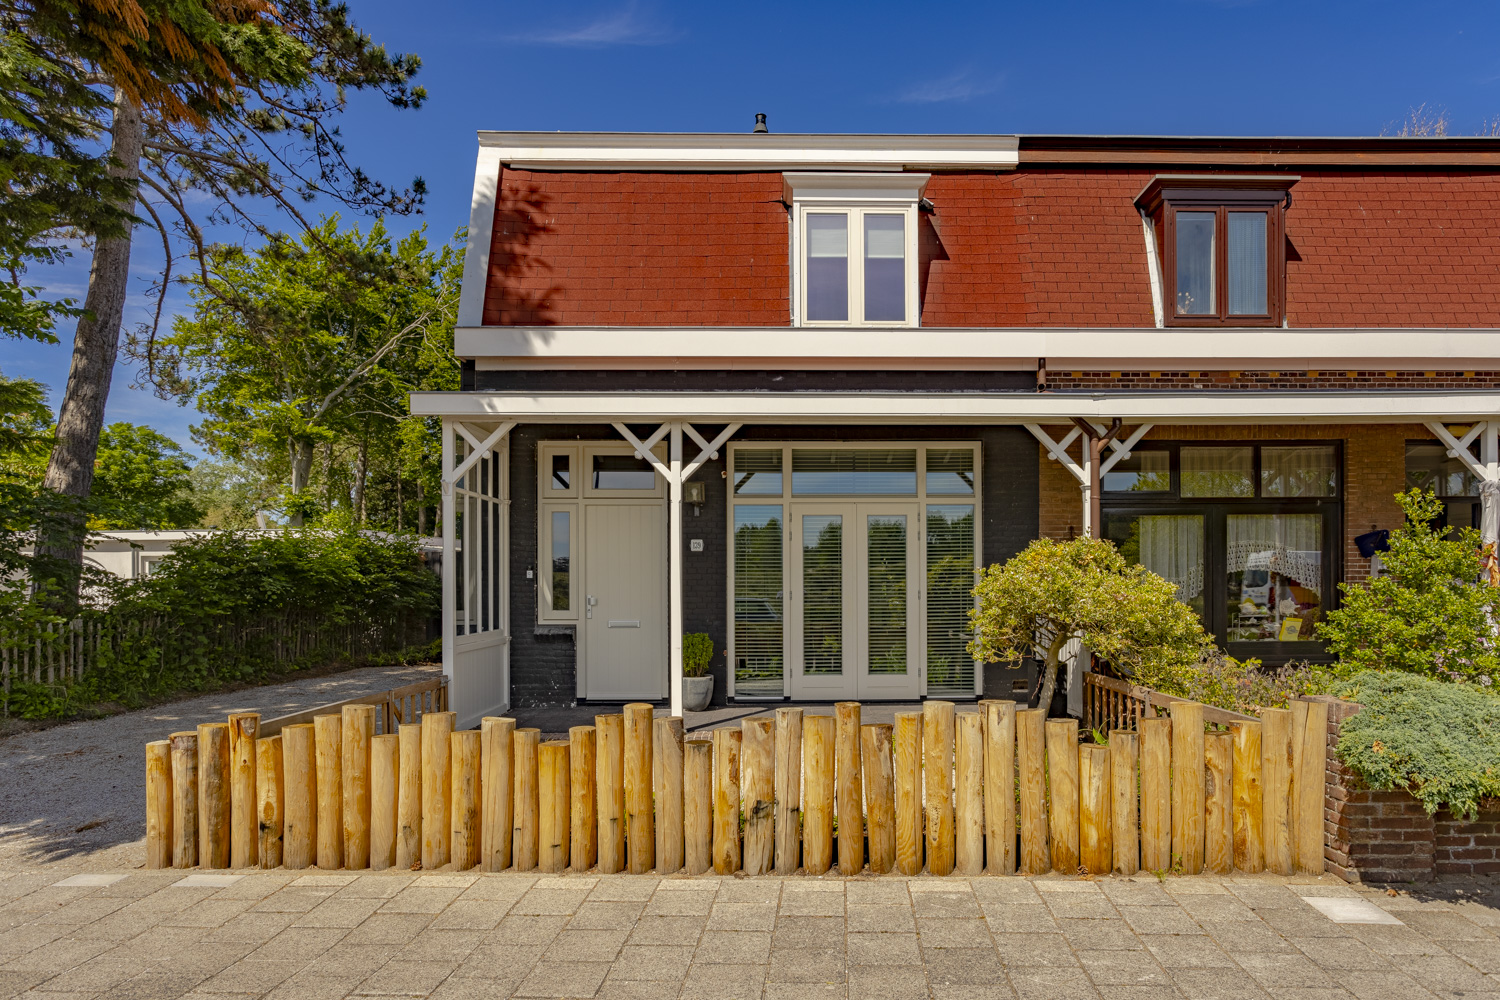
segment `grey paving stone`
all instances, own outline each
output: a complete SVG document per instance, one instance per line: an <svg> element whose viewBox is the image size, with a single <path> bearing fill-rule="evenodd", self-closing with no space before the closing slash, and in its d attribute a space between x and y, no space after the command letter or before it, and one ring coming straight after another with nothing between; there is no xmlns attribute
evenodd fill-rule
<svg viewBox="0 0 1500 1000"><path fill-rule="evenodd" d="M517 915L573 915L589 896L587 890L548 889L532 888L511 906L510 913Z"/></svg>
<svg viewBox="0 0 1500 1000"><path fill-rule="evenodd" d="M1030 901L1024 902L1006 902L982 900L981 905L985 918L995 932L1052 932L1060 929L1056 919L1049 908L1034 897L1021 897Z"/></svg>
<svg viewBox="0 0 1500 1000"><path fill-rule="evenodd" d="M1346 970L1337 973L1335 977L1338 985L1360 1000L1430 1000L1434 995L1409 976L1397 971L1377 972Z"/></svg>
<svg viewBox="0 0 1500 1000"><path fill-rule="evenodd" d="M494 939L514 944L548 944L569 924L570 918L564 915L549 915L527 916L509 915L503 919L494 931L490 932Z"/></svg>
<svg viewBox="0 0 1500 1000"><path fill-rule="evenodd" d="M845 983L846 971L845 953L842 946L836 949L828 948L807 948L785 949L772 947L767 976L767 982L832 983Z"/></svg>
<svg viewBox="0 0 1500 1000"><path fill-rule="evenodd" d="M782 889L782 880L778 878L761 878L727 879L720 884L717 902L762 902L779 903Z"/></svg>
<svg viewBox="0 0 1500 1000"><path fill-rule="evenodd" d="M1446 949L1451 953L1463 959L1482 973L1491 974L1500 974L1500 945L1493 941L1465 940L1461 939L1444 942Z"/></svg>
<svg viewBox="0 0 1500 1000"><path fill-rule="evenodd" d="M84 938L60 937L49 932L23 953L6 963L3 968L8 971L28 971L35 970L55 972L77 966L113 948L116 942L105 940L91 940Z"/></svg>
<svg viewBox="0 0 1500 1000"><path fill-rule="evenodd" d="M265 1000L342 1000L356 989L364 977L330 976L309 974L308 970L304 970L286 980L265 996Z"/></svg>
<svg viewBox="0 0 1500 1000"><path fill-rule="evenodd" d="M685 947L694 947L705 926L706 918L697 916L642 916L630 933L627 943L641 945L661 945Z"/></svg>
<svg viewBox="0 0 1500 1000"><path fill-rule="evenodd" d="M845 934L844 920L836 917L779 916L773 932L772 949L791 948L842 948Z"/></svg>
<svg viewBox="0 0 1500 1000"><path fill-rule="evenodd" d="M1138 985L1147 984L1170 985L1170 980L1152 956L1144 950L1135 951L1113 950L1078 950L1079 960L1095 985Z"/></svg>
<svg viewBox="0 0 1500 1000"><path fill-rule="evenodd" d="M195 903L176 913L166 915L159 923L163 926L218 927L233 917L255 905L256 901L247 899L207 899Z"/></svg>
<svg viewBox="0 0 1500 1000"><path fill-rule="evenodd" d="M157 1000L179 997L195 989L204 979L196 973L167 972L151 970L131 978L102 994L108 1000Z"/></svg>
<svg viewBox="0 0 1500 1000"><path fill-rule="evenodd" d="M543 951L543 960L556 961L576 960L581 961L614 961L629 934L629 930L625 928L611 929L580 929L569 927L561 932Z"/></svg>
<svg viewBox="0 0 1500 1000"><path fill-rule="evenodd" d="M850 966L863 965L897 966L922 965L922 953L916 933L885 932L851 932L846 937L847 961Z"/></svg>
<svg viewBox="0 0 1500 1000"><path fill-rule="evenodd" d="M392 954L392 960L446 964L451 969L455 969L484 941L485 933L480 931L448 929L440 930L429 927Z"/></svg>
<svg viewBox="0 0 1500 1000"><path fill-rule="evenodd" d="M293 928L280 933L250 953L248 959L264 961L298 961L309 962L332 947L346 936L348 932L337 928Z"/></svg>
<svg viewBox="0 0 1500 1000"><path fill-rule="evenodd" d="M595 995L595 1000L659 1000L664 996L676 996L676 989L661 982L620 980L608 976ZM431 1000L441 1000L439 993L434 993ZM491 995L486 995L483 1000L491 1000ZM457 997L453 1000L467 1000Z"/></svg>
<svg viewBox="0 0 1500 1000"><path fill-rule="evenodd" d="M1075 953L1067 938L1060 933L998 933L993 935L997 954L1008 967L1078 967L1079 963Z"/></svg>
<svg viewBox="0 0 1500 1000"><path fill-rule="evenodd" d="M923 948L992 948L994 943L989 927L983 919L917 918L917 928Z"/></svg>
<svg viewBox="0 0 1500 1000"><path fill-rule="evenodd" d="M945 949L933 951L924 951L924 964L930 985L988 985L1008 982L1004 968L993 949L987 948L969 949Z"/></svg>
<svg viewBox="0 0 1500 1000"><path fill-rule="evenodd" d="M694 949L690 946L625 945L621 950L611 966L609 975L614 978L641 981L660 981L681 982L694 960Z"/></svg>
<svg viewBox="0 0 1500 1000"><path fill-rule="evenodd" d="M375 913L347 933L345 942L351 944L382 944L400 946L407 944L433 922L434 916L430 914L412 913Z"/></svg>
<svg viewBox="0 0 1500 1000"><path fill-rule="evenodd" d="M7 996L15 996L27 991L32 987L51 978L52 974L46 971L34 971L6 970L0 969L0 995Z"/></svg>
<svg viewBox="0 0 1500 1000"><path fill-rule="evenodd" d="M1112 879L1100 880L1099 885L1101 891L1115 906L1152 906L1169 907L1177 905L1175 901L1153 878L1150 882L1125 879Z"/></svg>
<svg viewBox="0 0 1500 1000"><path fill-rule="evenodd" d="M1235 953L1234 957L1238 964L1263 987L1329 988L1336 985L1330 975L1302 954L1250 953Z"/></svg>
<svg viewBox="0 0 1500 1000"><path fill-rule="evenodd" d="M1253 911L1260 920L1278 933L1299 936L1322 936L1345 937L1350 935L1349 925L1336 924L1304 903L1301 909L1266 908Z"/></svg>
<svg viewBox="0 0 1500 1000"><path fill-rule="evenodd" d="M983 917L983 912L977 899L971 892L941 891L919 891L911 894L913 910L917 917L960 919L975 919Z"/></svg>
<svg viewBox="0 0 1500 1000"><path fill-rule="evenodd" d="M1100 1000L1182 1000L1183 995L1175 987L1156 985L1108 985L1096 987Z"/></svg>
<svg viewBox="0 0 1500 1000"><path fill-rule="evenodd" d="M1081 967L1014 966L1006 969L1010 984L1016 996L1022 1000L1066 1000L1096 998L1100 995Z"/></svg>
<svg viewBox="0 0 1500 1000"><path fill-rule="evenodd" d="M810 891L798 891L784 886L778 911L780 917L794 916L815 917L843 917L845 902L842 892Z"/></svg>
<svg viewBox="0 0 1500 1000"><path fill-rule="evenodd" d="M848 968L847 996L851 1000L928 1000L930 994L926 974L920 967L908 966L852 966Z"/></svg>
<svg viewBox="0 0 1500 1000"><path fill-rule="evenodd" d="M1084 894L1045 892L1041 895L1056 918L1077 918L1110 919L1117 918L1119 914L1110 900L1101 893Z"/></svg>
<svg viewBox="0 0 1500 1000"><path fill-rule="evenodd" d="M713 907L716 895L716 886L710 885L707 891L700 890L690 891L659 891L647 902L644 913L651 915L694 915L707 916Z"/></svg>
<svg viewBox="0 0 1500 1000"><path fill-rule="evenodd" d="M1170 969L1169 974L1173 983L1183 996L1197 1000L1267 1000L1268 995L1260 984L1252 977L1238 970L1222 969Z"/></svg>
<svg viewBox="0 0 1500 1000"><path fill-rule="evenodd" d="M452 929L478 929L489 930L497 926L511 908L509 904L502 901L480 900L469 900L461 898L452 903L436 916L431 926Z"/></svg>
<svg viewBox="0 0 1500 1000"><path fill-rule="evenodd" d="M772 935L770 931L750 930L721 930L710 929L703 931L692 960L697 963L761 964L769 963Z"/></svg>
<svg viewBox="0 0 1500 1000"><path fill-rule="evenodd" d="M412 886L403 889L394 896L381 902L378 912L395 913L439 913L455 900L463 890L457 887L436 887Z"/></svg>
<svg viewBox="0 0 1500 1000"><path fill-rule="evenodd" d="M389 962L392 954L391 946L372 944L351 945L347 943L321 957L318 962L318 971L331 976L359 975L362 980Z"/></svg>
<svg viewBox="0 0 1500 1000"><path fill-rule="evenodd" d="M896 879L872 879L866 880L852 880L846 883L845 890L846 904L851 907L857 905L910 907L910 898L904 881Z"/></svg>
<svg viewBox="0 0 1500 1000"><path fill-rule="evenodd" d="M713 963L701 965L695 963L690 966L679 996L684 1000L760 1000L764 986L767 967L759 964L735 965Z"/></svg>
<svg viewBox="0 0 1500 1000"><path fill-rule="evenodd" d="M297 918L292 926L311 927L354 928L380 909L386 901L378 898L337 897L326 900Z"/></svg>
<svg viewBox="0 0 1500 1000"><path fill-rule="evenodd" d="M1419 955L1436 955L1445 953L1443 949L1414 930L1408 927L1391 925L1347 925L1346 929L1350 935L1362 941L1376 952L1389 957Z"/></svg>
<svg viewBox="0 0 1500 1000"><path fill-rule="evenodd" d="M1492 946L1500 948L1500 939L1489 929L1474 922L1459 912L1417 911L1400 912L1400 918L1405 924L1424 936L1440 941L1467 940L1488 941Z"/></svg>
<svg viewBox="0 0 1500 1000"><path fill-rule="evenodd" d="M209 941L242 941L257 944L264 943L289 926L298 918L299 914L274 912L246 912L238 915L204 934L195 929L153 926L149 932L167 935L174 933L191 933Z"/></svg>
<svg viewBox="0 0 1500 1000"><path fill-rule="evenodd" d="M847 985L842 983L789 983L767 982L763 989L763 1000L843 1000L847 995Z"/></svg>
<svg viewBox="0 0 1500 1000"><path fill-rule="evenodd" d="M1267 987L1268 994L1276 1000L1352 1000L1352 995L1339 986L1323 988L1291 987Z"/></svg>
<svg viewBox="0 0 1500 1000"><path fill-rule="evenodd" d="M1142 935L1140 940L1162 966L1170 970L1200 968L1223 968L1236 969L1236 963L1217 944L1205 935Z"/></svg>
<svg viewBox="0 0 1500 1000"><path fill-rule="evenodd" d="M1300 897L1287 886L1271 884L1231 884L1226 887L1238 899L1255 909L1299 909L1305 906Z"/></svg>
<svg viewBox="0 0 1500 1000"><path fill-rule="evenodd" d="M128 904L129 900L95 896L89 896L41 914L35 918L35 923L44 924L80 925L93 923L119 910Z"/></svg>
<svg viewBox="0 0 1500 1000"><path fill-rule="evenodd" d="M1199 922L1205 933L1227 951L1233 954L1244 952L1277 953L1295 953L1297 949L1290 945L1283 935L1263 921L1205 921Z"/></svg>
<svg viewBox="0 0 1500 1000"><path fill-rule="evenodd" d="M515 945L503 943L492 943L481 945L467 956L462 964L455 968L452 975L459 978L476 978L500 985L504 985L507 990L518 984L541 959L546 947L541 945Z"/></svg>
<svg viewBox="0 0 1500 1000"><path fill-rule="evenodd" d="M1115 917L1108 919L1063 918L1058 921L1062 932L1075 950L1140 950L1143 946L1138 938L1122 918Z"/></svg>
<svg viewBox="0 0 1500 1000"><path fill-rule="evenodd" d="M1021 877L974 878L970 884L971 892L982 902L1008 902L1020 904L1041 902L1039 894L1031 880Z"/></svg>
<svg viewBox="0 0 1500 1000"><path fill-rule="evenodd" d="M587 963L577 962L553 963L544 961L537 964L512 994L517 997L592 997L602 983L610 968L610 963Z"/></svg>
<svg viewBox="0 0 1500 1000"><path fill-rule="evenodd" d="M336 898L378 898L383 899L392 898L415 881L416 876L385 874L359 876L339 889L336 894Z"/></svg>
<svg viewBox="0 0 1500 1000"><path fill-rule="evenodd" d="M567 924L569 928L584 929L630 929L641 915L645 905L643 901L602 901L590 899L582 903Z"/></svg>
<svg viewBox="0 0 1500 1000"><path fill-rule="evenodd" d="M904 903L900 905L868 904L851 904L847 906L845 919L846 927L849 932L914 932L916 926L910 906Z"/></svg>
<svg viewBox="0 0 1500 1000"><path fill-rule="evenodd" d="M1197 920L1238 920L1249 921L1257 919L1256 911L1237 897L1229 894L1222 895L1181 895L1175 896L1178 905L1190 916Z"/></svg>
<svg viewBox="0 0 1500 1000"><path fill-rule="evenodd" d="M717 901L712 905L706 927L717 930L748 930L771 931L775 926L778 904L774 902L731 902Z"/></svg>
<svg viewBox="0 0 1500 1000"><path fill-rule="evenodd" d="M602 877L589 889L587 898L594 901L615 902L643 902L649 900L656 890L659 880L653 876L632 876L621 874L615 874L606 877Z"/></svg>
<svg viewBox="0 0 1500 1000"><path fill-rule="evenodd" d="M1341 938L1287 936L1286 940L1324 969L1359 969L1377 971L1392 968L1391 962L1358 940Z"/></svg>
<svg viewBox="0 0 1500 1000"><path fill-rule="evenodd" d="M1451 956L1423 956L1403 956L1398 969L1412 977L1423 986L1432 990L1471 992L1492 991L1496 986L1481 971L1459 958Z"/></svg>
<svg viewBox="0 0 1500 1000"><path fill-rule="evenodd" d="M257 901L251 909L255 912L282 912L305 913L334 895L335 889L326 887L316 888L303 888L289 887ZM164 890L164 893L180 892L185 890Z"/></svg>

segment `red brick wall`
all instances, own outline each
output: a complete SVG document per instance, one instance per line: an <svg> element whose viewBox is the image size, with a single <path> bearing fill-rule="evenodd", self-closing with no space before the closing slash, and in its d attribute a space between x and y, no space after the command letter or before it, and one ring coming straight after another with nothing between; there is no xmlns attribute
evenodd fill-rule
<svg viewBox="0 0 1500 1000"><path fill-rule="evenodd" d="M1440 811L1435 818L1435 868L1438 875L1489 875L1500 874L1500 808L1479 813L1475 820L1467 821L1456 818L1450 811Z"/></svg>

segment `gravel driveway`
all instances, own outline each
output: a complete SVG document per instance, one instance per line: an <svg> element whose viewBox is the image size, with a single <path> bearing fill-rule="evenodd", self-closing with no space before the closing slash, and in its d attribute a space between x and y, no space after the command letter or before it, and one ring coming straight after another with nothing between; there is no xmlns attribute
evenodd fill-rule
<svg viewBox="0 0 1500 1000"><path fill-rule="evenodd" d="M143 864L144 813L144 744L207 721L221 721L231 711L258 711L270 718L427 679L441 672L437 665L363 668L276 685L208 695L102 719L82 721L0 739L0 871L73 868L129 870Z"/></svg>

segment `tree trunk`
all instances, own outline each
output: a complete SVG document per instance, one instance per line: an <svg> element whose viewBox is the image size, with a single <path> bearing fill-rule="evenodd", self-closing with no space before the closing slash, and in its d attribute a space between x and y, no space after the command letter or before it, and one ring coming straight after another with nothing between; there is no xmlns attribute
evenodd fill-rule
<svg viewBox="0 0 1500 1000"><path fill-rule="evenodd" d="M1069 637L1059 634L1048 647L1042 666L1042 680L1037 707L1049 713L1055 690L1060 664L1060 654Z"/></svg>
<svg viewBox="0 0 1500 1000"><path fill-rule="evenodd" d="M368 468L368 424L360 440L357 459L354 487L353 506L359 524L363 526L366 520L366 507L365 498Z"/></svg>
<svg viewBox="0 0 1500 1000"><path fill-rule="evenodd" d="M427 505L425 491L425 482L420 476L417 480L417 533L419 537L427 537Z"/></svg>
<svg viewBox="0 0 1500 1000"><path fill-rule="evenodd" d="M84 304L87 312L76 325L74 348L67 384L59 410L56 436L43 483L44 488L72 497L86 498L91 492L98 446L119 345L119 336L128 286L132 236L128 227L123 235L97 241ZM70 610L76 603L86 529L81 512L39 524L38 557L56 589L56 601ZM143 139L141 111L122 91L116 91L110 154L118 162L110 171L133 182L139 178ZM134 184L122 208L128 212L135 206Z"/></svg>
<svg viewBox="0 0 1500 1000"><path fill-rule="evenodd" d="M291 471L291 491L294 497L301 496L307 489L313 457L313 443L306 441L293 441L289 443ZM288 519L289 526L300 527L305 523L300 507L293 509Z"/></svg>

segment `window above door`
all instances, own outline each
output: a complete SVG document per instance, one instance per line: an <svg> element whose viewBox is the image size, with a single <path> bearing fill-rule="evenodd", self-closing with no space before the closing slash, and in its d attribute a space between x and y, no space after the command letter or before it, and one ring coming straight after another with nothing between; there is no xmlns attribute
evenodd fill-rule
<svg viewBox="0 0 1500 1000"><path fill-rule="evenodd" d="M786 173L786 197L791 209L791 248L794 326L917 326L919 317L917 254L918 207L929 175L900 173Z"/></svg>
<svg viewBox="0 0 1500 1000"><path fill-rule="evenodd" d="M1299 178L1282 176L1253 177L1159 175L1135 200L1153 228L1161 265L1165 325L1171 326L1281 326L1285 317L1285 212L1291 201L1290 188Z"/></svg>

